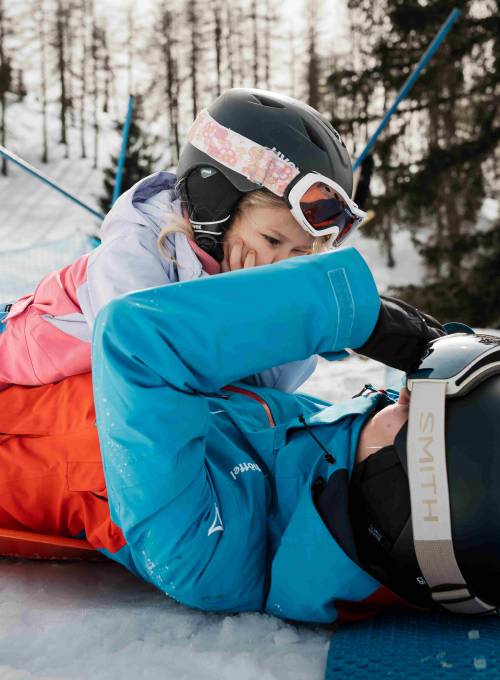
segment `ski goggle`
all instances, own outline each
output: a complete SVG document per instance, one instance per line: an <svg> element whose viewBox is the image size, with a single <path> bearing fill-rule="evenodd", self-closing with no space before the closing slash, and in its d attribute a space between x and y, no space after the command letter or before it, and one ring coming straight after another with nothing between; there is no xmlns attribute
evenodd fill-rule
<svg viewBox="0 0 500 680"><path fill-rule="evenodd" d="M327 177L315 172L304 173L292 162L275 149L269 149L218 123L205 109L199 113L188 134L188 141L202 152L226 167L246 177L249 181L269 190L286 201L295 219L304 230L315 237L330 236L336 247L358 228L366 215L350 198L339 184Z"/></svg>
<svg viewBox="0 0 500 680"><path fill-rule="evenodd" d="M454 613L479 614L497 613L495 607L474 596L457 562L453 541L447 467L445 430L446 426L445 407L446 399L463 396L481 382L491 376L500 373L500 337L481 334L457 333L432 341L416 372L408 375L407 386L411 393L406 447L412 518L412 527L415 552L422 573L432 593L433 600Z"/></svg>
<svg viewBox="0 0 500 680"><path fill-rule="evenodd" d="M312 172L305 174L287 188L284 196L289 205L291 212L302 228L315 237L330 235L332 240L338 246L359 227L366 215L347 195L340 185L328 178L317 173Z"/></svg>

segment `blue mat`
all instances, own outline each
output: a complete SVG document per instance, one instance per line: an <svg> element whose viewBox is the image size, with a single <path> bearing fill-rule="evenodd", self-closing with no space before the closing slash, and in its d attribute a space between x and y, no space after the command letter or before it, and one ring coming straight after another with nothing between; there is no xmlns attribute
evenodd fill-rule
<svg viewBox="0 0 500 680"><path fill-rule="evenodd" d="M479 618L454 616L443 614L399 615L385 616L366 622L341 626L332 636L330 643L325 680L369 678L403 678L409 680L416 678L444 678L461 680L467 678L487 679L500 677L500 619L496 617Z"/></svg>

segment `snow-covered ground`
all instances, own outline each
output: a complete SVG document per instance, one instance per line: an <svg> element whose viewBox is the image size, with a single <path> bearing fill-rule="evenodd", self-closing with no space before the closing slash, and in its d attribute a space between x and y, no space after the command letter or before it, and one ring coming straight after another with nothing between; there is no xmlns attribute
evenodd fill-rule
<svg viewBox="0 0 500 680"><path fill-rule="evenodd" d="M325 630L289 625L273 617L256 614L229 616L208 615L183 608L113 564L57 564L4 561L0 565L0 680L89 680L257 680L320 680L324 674L329 633Z"/></svg>
<svg viewBox="0 0 500 680"><path fill-rule="evenodd" d="M97 232L99 222L94 216L10 162L8 168L9 178L0 177L0 303L9 302L33 290L34 285L47 273L63 266L90 249L89 235ZM97 197L102 193L102 169L94 169L91 158L83 160L77 157L79 146L75 130L70 130L69 136L72 140L71 157L65 159L63 146L52 144L49 151L49 164L43 165L40 161L41 122L37 104L28 99L20 103L11 104L8 111L8 131L7 148L93 207L98 209ZM101 141L101 158L109 159L108 147L115 152L120 140L117 135L106 130ZM58 133L58 121L54 114L49 119L49 129L54 139ZM90 150L90 129L87 137Z"/></svg>

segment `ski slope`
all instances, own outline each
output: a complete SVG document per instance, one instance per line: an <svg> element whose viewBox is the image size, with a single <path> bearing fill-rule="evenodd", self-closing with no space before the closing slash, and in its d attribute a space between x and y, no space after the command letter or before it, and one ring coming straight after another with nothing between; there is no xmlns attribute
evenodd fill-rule
<svg viewBox="0 0 500 680"><path fill-rule="evenodd" d="M10 162L7 179L0 175L0 303L9 302L32 291L37 282L47 273L67 264L90 248L89 235L97 233L99 224L94 216ZM50 163L43 165L40 161L41 122L36 103L28 100L10 105L8 112L8 129L7 148L92 206L97 208L97 198L102 191L102 170L93 168L92 160L77 158L78 143L74 129L69 132L73 142L69 158L64 158L64 149L59 145L52 145L49 150ZM111 133L103 134L101 159L108 145L112 148L119 140ZM55 139L57 132L57 119L52 115L49 119L49 129Z"/></svg>

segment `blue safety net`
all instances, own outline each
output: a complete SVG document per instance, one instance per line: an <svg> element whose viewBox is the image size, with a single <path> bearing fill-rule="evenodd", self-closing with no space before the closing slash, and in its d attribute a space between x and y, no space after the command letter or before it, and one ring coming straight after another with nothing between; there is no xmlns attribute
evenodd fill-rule
<svg viewBox="0 0 500 680"><path fill-rule="evenodd" d="M407 680L418 678L446 678L455 680L475 678L480 679L500 678L500 619L496 617L466 617L443 614L388 615L362 623L340 626L332 636L329 649L325 680L373 678L403 678Z"/></svg>
<svg viewBox="0 0 500 680"><path fill-rule="evenodd" d="M91 251L95 244L90 236L79 230L75 231L64 237L57 240L43 241L18 248L5 246L0 249L0 303L10 303L22 296L33 292L36 286L45 275L69 264L86 252Z"/></svg>

